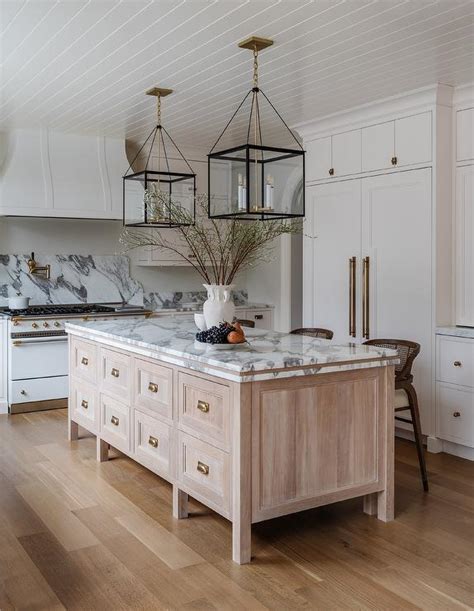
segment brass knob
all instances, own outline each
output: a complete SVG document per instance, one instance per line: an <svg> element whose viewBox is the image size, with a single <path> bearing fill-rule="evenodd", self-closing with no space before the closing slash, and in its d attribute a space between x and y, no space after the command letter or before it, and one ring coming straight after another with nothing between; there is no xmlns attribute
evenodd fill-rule
<svg viewBox="0 0 474 611"><path fill-rule="evenodd" d="M332 176L334 175L334 168L330 168L329 171L329 175Z"/></svg>
<svg viewBox="0 0 474 611"><path fill-rule="evenodd" d="M43 327L47 328L49 327L49 323L45 321L43 324Z"/></svg>
<svg viewBox="0 0 474 611"><path fill-rule="evenodd" d="M111 419L111 423L116 426L120 425L119 424L119 418L115 416L112 416Z"/></svg>
<svg viewBox="0 0 474 611"><path fill-rule="evenodd" d="M20 394L24 396L28 393L24 390L21 390L20 393Z"/></svg>
<svg viewBox="0 0 474 611"><path fill-rule="evenodd" d="M34 329L38 328L38 324L35 322L33 322L31 326L33 327L31 328L36 328Z"/></svg>
<svg viewBox="0 0 474 611"><path fill-rule="evenodd" d="M148 442L153 448L157 448L159 443L158 439L150 435L149 438Z"/></svg>
<svg viewBox="0 0 474 611"><path fill-rule="evenodd" d="M19 326L19 324L20 324L18 320L14 320L13 322L13 326Z"/></svg>
<svg viewBox="0 0 474 611"><path fill-rule="evenodd" d="M88 401L84 399L81 401L81 405L84 409L88 409Z"/></svg>
<svg viewBox="0 0 474 611"><path fill-rule="evenodd" d="M148 386L148 390L153 393L157 393L158 391L158 386L156 383L150 382Z"/></svg>
<svg viewBox="0 0 474 611"><path fill-rule="evenodd" d="M397 165L398 161L398 158L395 156L394 155L391 159L391 163L393 166Z"/></svg>
<svg viewBox="0 0 474 611"><path fill-rule="evenodd" d="M59 327L61 326L60 322L56 321L55 320L54 325L55 327Z"/></svg>
<svg viewBox="0 0 474 611"><path fill-rule="evenodd" d="M457 418L461 417L461 413L459 411L455 411L454 413L453 411L453 417Z"/></svg>
<svg viewBox="0 0 474 611"><path fill-rule="evenodd" d="M458 360L454 361L453 365L455 366L453 367L462 367L462 362Z"/></svg>
<svg viewBox="0 0 474 611"><path fill-rule="evenodd" d="M209 466L204 463L200 461L198 461L197 466L197 471L198 471L204 475L207 476L209 473Z"/></svg>
<svg viewBox="0 0 474 611"><path fill-rule="evenodd" d="M198 409L204 413L208 413L210 408L210 404L207 402L200 400L198 400L197 405L197 409Z"/></svg>
<svg viewBox="0 0 474 611"><path fill-rule="evenodd" d="M86 366L88 365L88 361L89 362L87 357L82 357L81 359L81 363Z"/></svg>
<svg viewBox="0 0 474 611"><path fill-rule="evenodd" d="M116 378L120 377L119 376L119 370L115 368L112 368L111 373L112 376Z"/></svg>

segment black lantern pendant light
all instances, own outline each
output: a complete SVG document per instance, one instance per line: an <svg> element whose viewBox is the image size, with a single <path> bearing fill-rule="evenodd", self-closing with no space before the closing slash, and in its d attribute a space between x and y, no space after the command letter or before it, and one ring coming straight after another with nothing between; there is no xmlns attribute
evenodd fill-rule
<svg viewBox="0 0 474 611"><path fill-rule="evenodd" d="M295 136L264 92L260 89L258 81L258 52L274 44L272 40L253 36L239 43L239 47L251 50L253 54L253 87L248 92L230 119L208 155L208 186L209 195L208 214L210 218L223 218L245 220L265 220L304 217L305 211L304 179L305 165L305 152ZM261 116L265 106L276 115L284 128L285 142L296 143L297 148L282 147L264 144ZM240 145L216 151L217 146L225 134L230 135L236 123L246 130L246 142ZM239 121L245 102L250 106L249 115L244 124Z"/></svg>
<svg viewBox="0 0 474 611"><path fill-rule="evenodd" d="M123 178L123 224L126 226L158 228L170 228L194 224L195 214L196 176L187 160L161 122L161 98L173 93L173 90L155 87L145 93L157 97L157 123L132 161ZM148 144L149 148L143 170L136 172L128 173ZM156 142L157 157L152 154ZM170 163L173 167L174 171L170 168Z"/></svg>

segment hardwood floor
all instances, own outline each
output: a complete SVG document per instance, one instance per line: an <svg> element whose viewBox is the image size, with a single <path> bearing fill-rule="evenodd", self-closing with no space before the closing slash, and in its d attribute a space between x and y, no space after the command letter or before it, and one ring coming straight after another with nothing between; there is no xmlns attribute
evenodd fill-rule
<svg viewBox="0 0 474 611"><path fill-rule="evenodd" d="M70 444L66 439L66 410L0 417L0 609L240 609L471 609L474 603L474 463L443 454L426 454L431 488L428 494L422 492L414 443L396 441L396 520L388 525L362 513L362 498L254 525L252 534L254 558L250 565L238 566L231 561L231 524L194 501L190 503L191 519L178 521L171 516L172 487L141 466L117 453L117 458L101 464L96 462L95 440L91 435Z"/></svg>

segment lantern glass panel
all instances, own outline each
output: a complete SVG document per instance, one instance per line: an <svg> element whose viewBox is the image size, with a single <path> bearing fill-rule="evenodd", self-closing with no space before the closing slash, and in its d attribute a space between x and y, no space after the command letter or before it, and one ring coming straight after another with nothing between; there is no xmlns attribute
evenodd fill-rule
<svg viewBox="0 0 474 611"><path fill-rule="evenodd" d="M246 169L247 165L247 147L245 146L238 149L232 149L228 151L224 151L218 155L209 157L209 185L211 185L209 195L209 212L211 217L216 217L225 216L230 212L236 215L245 214L247 209L246 187L247 183Z"/></svg>

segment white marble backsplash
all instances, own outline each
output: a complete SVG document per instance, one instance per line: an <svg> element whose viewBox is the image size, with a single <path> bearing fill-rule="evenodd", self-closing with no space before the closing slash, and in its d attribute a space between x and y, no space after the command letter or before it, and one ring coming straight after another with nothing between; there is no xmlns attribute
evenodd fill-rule
<svg viewBox="0 0 474 611"><path fill-rule="evenodd" d="M178 310L185 305L196 304L197 306L202 305L207 298L207 290L197 291L169 292L165 291L145 293L144 302L145 307L154 310ZM232 296L236 306L243 306L247 304L248 300L248 293L244 290L232 290Z"/></svg>
<svg viewBox="0 0 474 611"><path fill-rule="evenodd" d="M116 255L105 256L91 255L45 255L35 252L35 258L39 266L50 264L51 271L49 280L39 275L29 275L27 262L31 255L26 254L0 254L0 306L6 306L8 297L14 296L19 292L23 295L31 298L31 304L59 304L82 303L124 302L143 306L144 296L142 285L130 276L130 264L128 256Z"/></svg>

